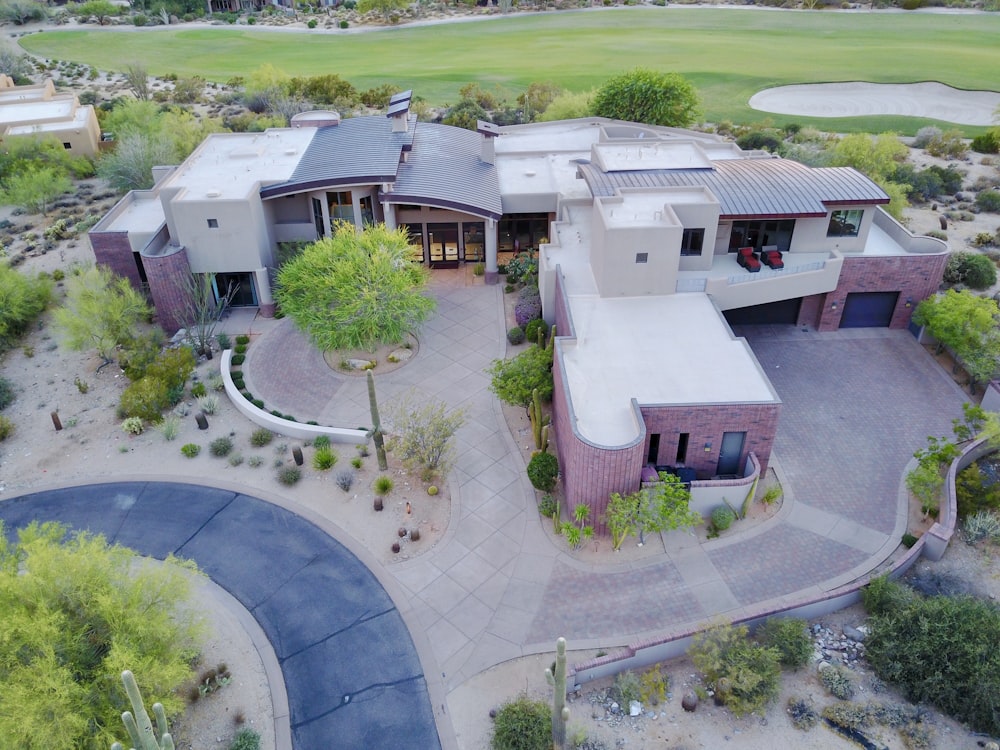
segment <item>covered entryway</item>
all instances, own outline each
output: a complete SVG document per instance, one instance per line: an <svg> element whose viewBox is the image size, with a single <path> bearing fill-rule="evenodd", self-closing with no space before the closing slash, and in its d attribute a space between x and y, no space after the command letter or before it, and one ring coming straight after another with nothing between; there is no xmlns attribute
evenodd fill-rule
<svg viewBox="0 0 1000 750"><path fill-rule="evenodd" d="M848 294L845 303L843 315L840 324L840 328L886 327L890 325L898 300L899 292L865 292Z"/></svg>
<svg viewBox="0 0 1000 750"><path fill-rule="evenodd" d="M798 321L799 310L801 305L801 298L793 298L775 302L733 309L724 311L723 314L730 326L739 325L796 325Z"/></svg>
<svg viewBox="0 0 1000 750"><path fill-rule="evenodd" d="M742 456L746 432L724 432L717 467L717 475L724 476L740 475L740 460Z"/></svg>

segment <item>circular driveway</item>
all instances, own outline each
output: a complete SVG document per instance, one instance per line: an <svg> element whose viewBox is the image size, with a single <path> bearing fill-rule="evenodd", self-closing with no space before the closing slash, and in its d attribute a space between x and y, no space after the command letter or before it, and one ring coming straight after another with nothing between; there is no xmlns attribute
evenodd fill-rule
<svg viewBox="0 0 1000 750"><path fill-rule="evenodd" d="M63 522L74 529L85 529L159 560L170 554L195 561L201 570L240 601L259 623L277 654L288 694L292 746L297 749L410 747L431 750L441 747L423 671L407 626L380 582L350 551L312 523L286 509L254 497L227 490L167 482L121 482L45 491L0 502L0 516L9 534L34 520Z"/></svg>

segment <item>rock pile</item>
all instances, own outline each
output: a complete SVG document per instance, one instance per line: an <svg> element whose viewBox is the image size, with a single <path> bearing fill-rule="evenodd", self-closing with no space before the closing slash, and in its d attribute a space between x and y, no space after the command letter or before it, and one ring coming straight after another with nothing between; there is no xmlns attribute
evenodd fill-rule
<svg viewBox="0 0 1000 750"><path fill-rule="evenodd" d="M864 659L865 650L864 641L867 634L867 628L863 625L858 627L844 626L840 633L819 623L815 623L811 626L814 648L814 662L842 663L849 667L854 666Z"/></svg>

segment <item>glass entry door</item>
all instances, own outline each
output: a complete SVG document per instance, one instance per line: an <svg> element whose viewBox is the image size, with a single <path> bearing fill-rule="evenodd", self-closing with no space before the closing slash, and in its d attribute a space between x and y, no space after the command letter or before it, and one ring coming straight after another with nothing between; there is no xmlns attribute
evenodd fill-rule
<svg viewBox="0 0 1000 750"><path fill-rule="evenodd" d="M427 224L429 258L431 267L457 267L459 259L458 224L453 222L445 224Z"/></svg>

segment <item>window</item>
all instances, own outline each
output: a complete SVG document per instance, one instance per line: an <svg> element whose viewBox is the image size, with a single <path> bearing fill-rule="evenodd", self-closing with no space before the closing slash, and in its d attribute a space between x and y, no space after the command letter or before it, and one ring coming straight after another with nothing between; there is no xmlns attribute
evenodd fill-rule
<svg viewBox="0 0 1000 750"><path fill-rule="evenodd" d="M683 231L680 256L699 256L702 254L705 230L702 228L684 229Z"/></svg>
<svg viewBox="0 0 1000 750"><path fill-rule="evenodd" d="M218 228L219 224L217 219L207 219L207 224L209 228Z"/></svg>
<svg viewBox="0 0 1000 750"><path fill-rule="evenodd" d="M739 248L749 246L759 251L763 246L775 245L783 253L789 251L795 223L791 218L782 220L750 221L737 221L733 223L730 236L729 251L735 253Z"/></svg>
<svg viewBox="0 0 1000 750"><path fill-rule="evenodd" d="M335 220L342 220L351 223L355 222L354 215L352 194L349 190L344 192L328 192L327 195L331 223Z"/></svg>
<svg viewBox="0 0 1000 750"><path fill-rule="evenodd" d="M325 224L323 214L323 206L321 201L316 198L311 199L314 223L318 237L325 237Z"/></svg>
<svg viewBox="0 0 1000 750"><path fill-rule="evenodd" d="M648 261L648 253L644 252L642 253L636 253L636 264L646 264Z"/></svg>
<svg viewBox="0 0 1000 750"><path fill-rule="evenodd" d="M677 451L675 460L677 464L684 464L686 461L687 452L688 448L690 433L679 433Z"/></svg>
<svg viewBox="0 0 1000 750"><path fill-rule="evenodd" d="M831 218L827 234L828 237L857 237L863 216L863 210L855 209L851 210L836 210L831 212Z"/></svg>
<svg viewBox="0 0 1000 750"><path fill-rule="evenodd" d="M462 226L463 232L464 257L466 261L480 262L485 260L484 248L485 246L485 222L464 222Z"/></svg>
<svg viewBox="0 0 1000 750"><path fill-rule="evenodd" d="M73 145L69 142L63 142L63 148L67 150L71 150L72 146Z"/></svg>

